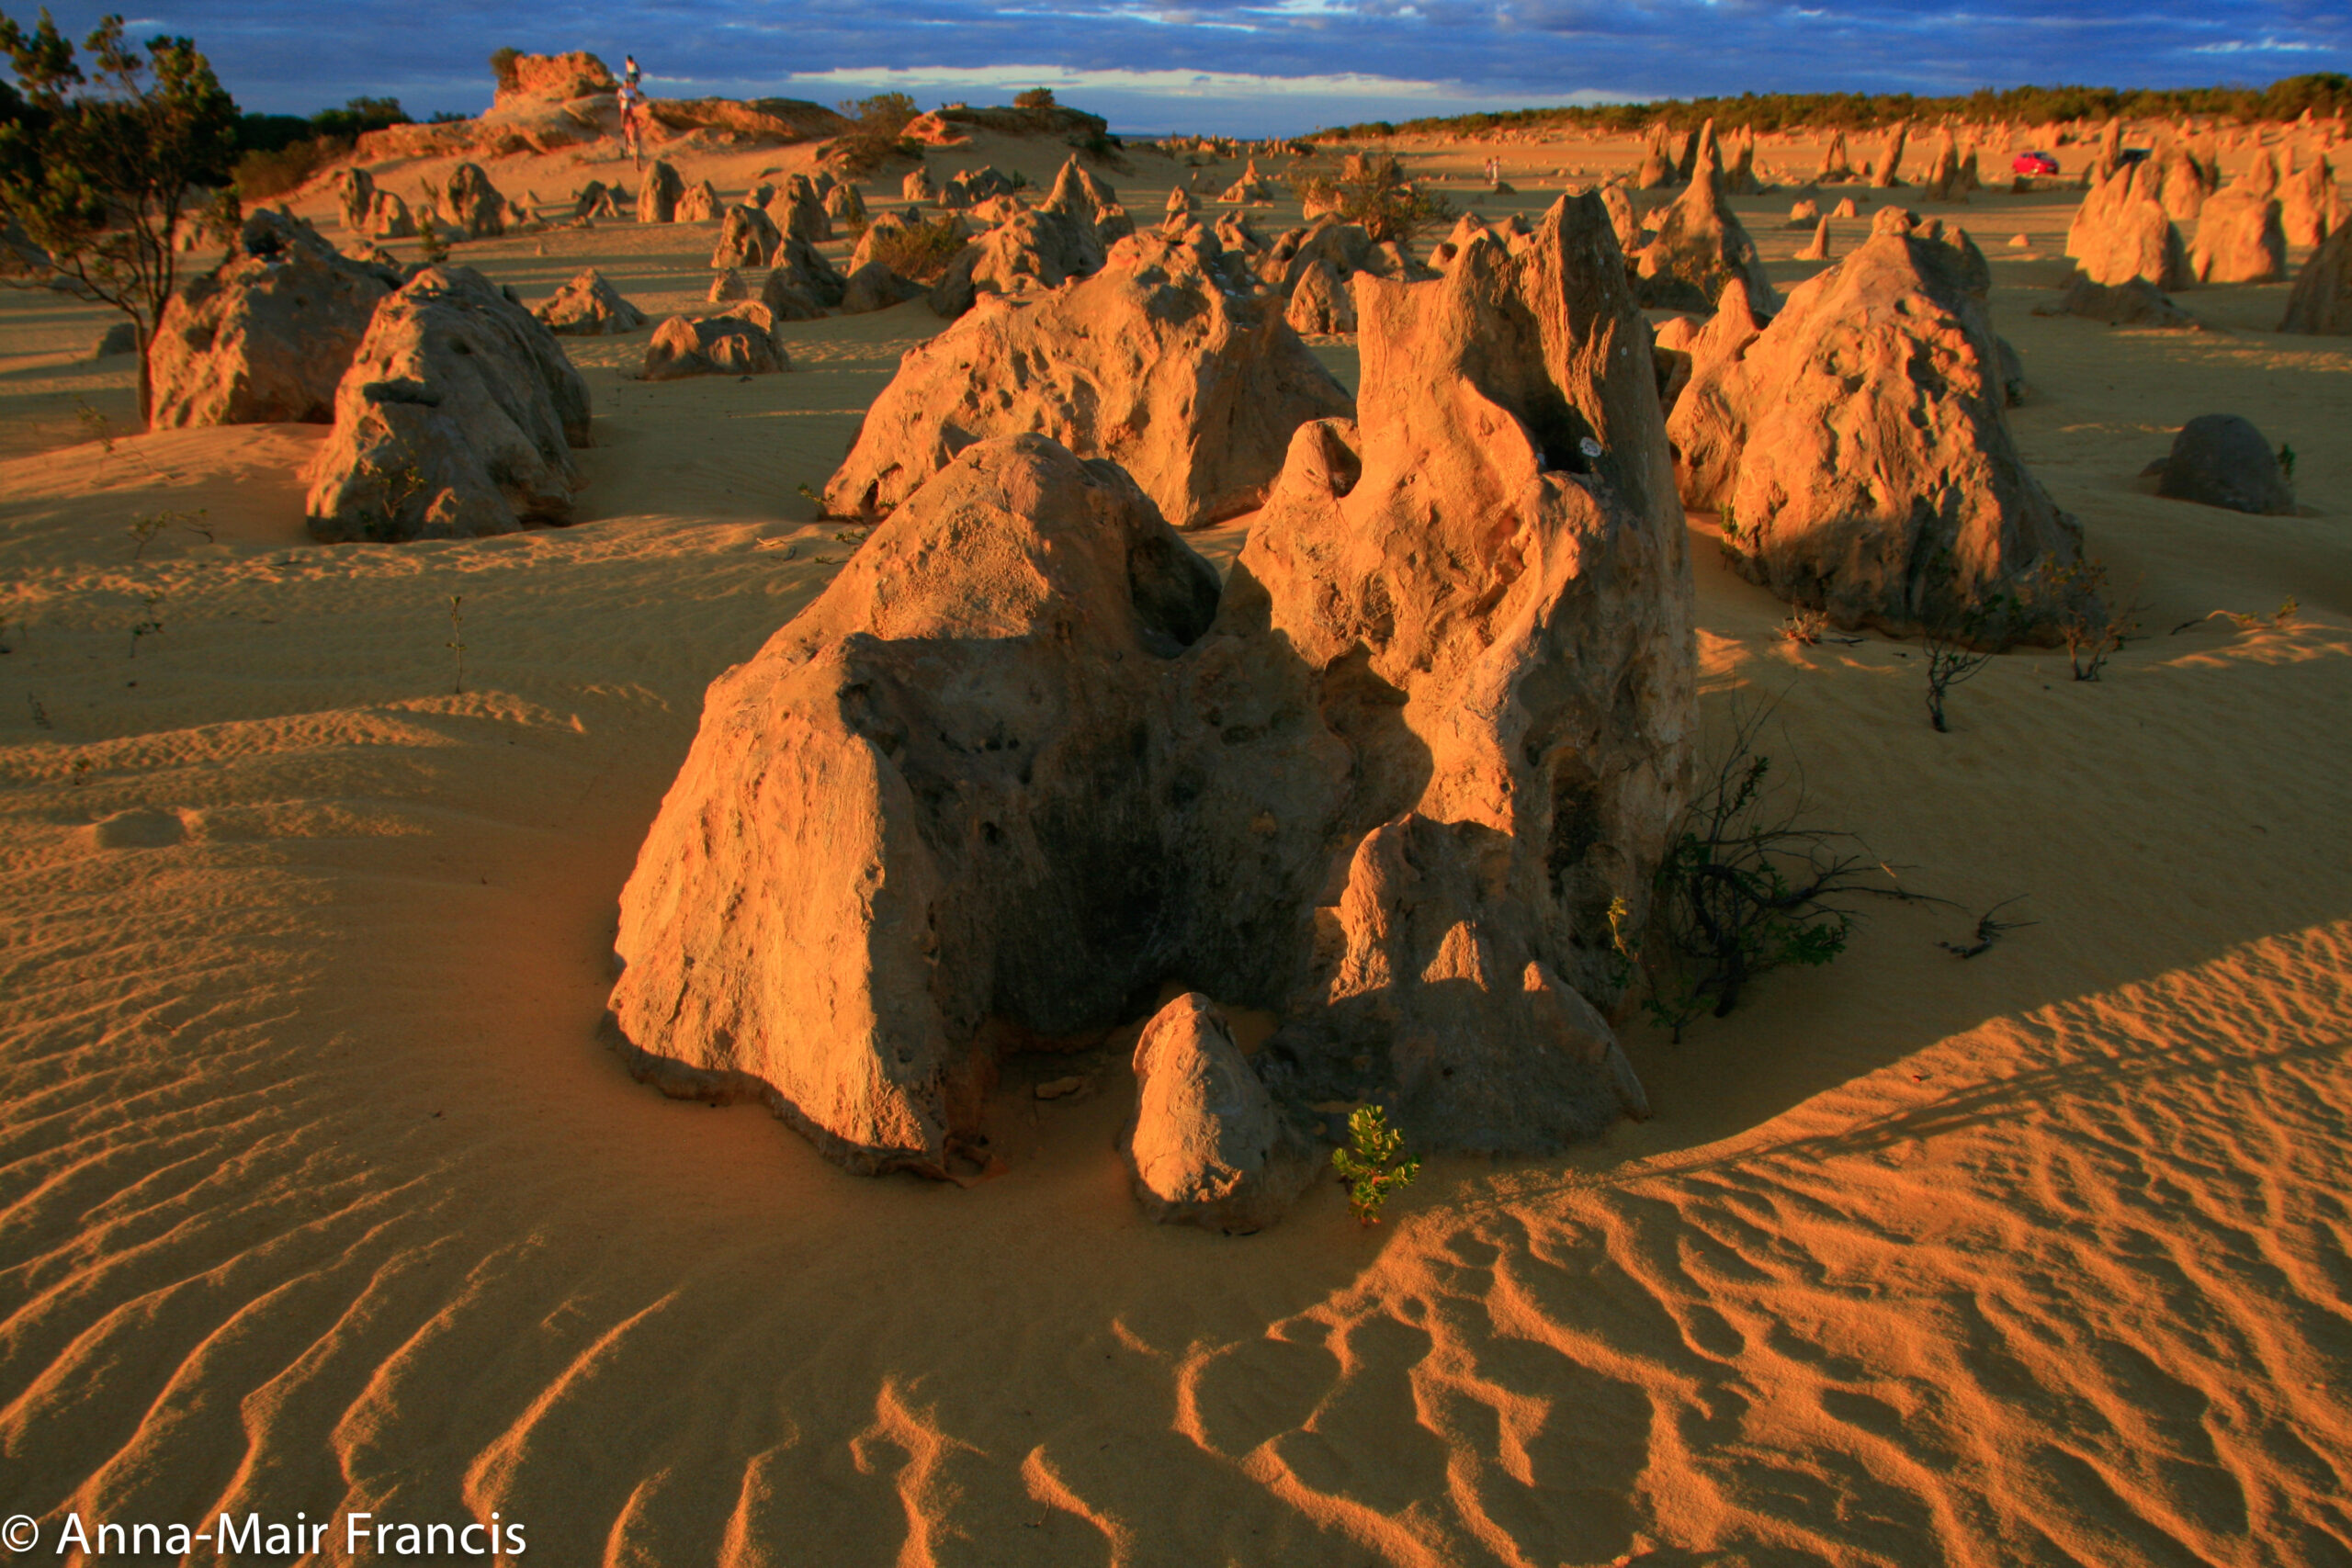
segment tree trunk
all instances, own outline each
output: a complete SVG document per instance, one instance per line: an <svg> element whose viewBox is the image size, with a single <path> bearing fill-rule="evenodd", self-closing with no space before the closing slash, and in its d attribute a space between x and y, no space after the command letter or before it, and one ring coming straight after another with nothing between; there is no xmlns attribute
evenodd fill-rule
<svg viewBox="0 0 2352 1568"><path fill-rule="evenodd" d="M131 315L137 344L139 367L138 377L138 408L141 429L153 429L153 386L150 362L153 335L149 324L134 311Z"/></svg>

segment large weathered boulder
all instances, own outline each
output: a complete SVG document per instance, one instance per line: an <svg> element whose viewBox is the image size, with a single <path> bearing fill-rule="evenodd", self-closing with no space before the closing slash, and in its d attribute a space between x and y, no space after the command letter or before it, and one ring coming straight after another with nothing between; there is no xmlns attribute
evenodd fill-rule
<svg viewBox="0 0 2352 1568"><path fill-rule="evenodd" d="M674 316L663 321L649 344L640 374L644 380L664 380L712 374L745 375L776 373L788 368L788 359L774 336L774 317L760 304L745 302L718 314L696 318Z"/></svg>
<svg viewBox="0 0 2352 1568"><path fill-rule="evenodd" d="M1658 226L1657 238L1638 254L1635 265L1642 303L1654 308L1710 310L1729 278L1742 278L1752 299L1769 310L1779 299L1765 272L1756 245L1726 201L1712 140L1702 144L1690 185L1667 210Z"/></svg>
<svg viewBox="0 0 2352 1568"><path fill-rule="evenodd" d="M678 218L678 208L685 190L684 179L667 161L657 160L644 171L640 179L635 205L635 219L640 224L675 222Z"/></svg>
<svg viewBox="0 0 2352 1568"><path fill-rule="evenodd" d="M699 732L624 888L609 1030L635 1072L682 1097L763 1099L844 1165L947 1174L984 1134L980 1111L999 1043L1095 1039L1165 981L1282 1017L1250 1069L1280 1106L1379 1097L1423 1149L1551 1149L1644 1102L1600 1010L1623 984L1607 933L1615 899L1637 923L1687 780L1694 670L1688 559L1639 315L1602 209L1590 198L1556 207L1521 255L1480 238L1442 283L1356 282L1365 330L1366 420L1306 423L1225 592L1123 469L1029 434L975 441L876 529L820 598L711 688ZM1173 1177L1147 1190L1199 1209L1226 1177L1274 1170L1280 1138L1221 1043L1198 1000L1162 1014L1138 1071L1180 1128ZM1140 1169L1165 1169L1149 1138L1129 1141Z"/></svg>
<svg viewBox="0 0 2352 1568"><path fill-rule="evenodd" d="M583 223L598 219L617 219L620 215L617 191L605 186L602 181L591 179L574 197L574 221Z"/></svg>
<svg viewBox="0 0 2352 1568"><path fill-rule="evenodd" d="M938 189L926 164L908 173L901 181L901 199L910 203L929 203L938 199Z"/></svg>
<svg viewBox="0 0 2352 1568"><path fill-rule="evenodd" d="M2095 283L2115 285L2143 277L2163 291L2190 287L2194 280L2179 231L2163 206L2143 188L2145 164L2129 166L2093 183L2069 226L2064 254L2076 261L2083 274Z"/></svg>
<svg viewBox="0 0 2352 1568"><path fill-rule="evenodd" d="M2256 427L2241 416L2216 413L2190 419L2178 433L2158 475L2158 494L2252 514L2291 515L2297 509L2292 489L2271 446Z"/></svg>
<svg viewBox="0 0 2352 1568"><path fill-rule="evenodd" d="M1718 513L1725 550L1737 570L1792 603L1826 611L1841 626L1875 626L1903 635L1928 626L1965 627L1973 640L1993 646L2046 636L2044 612L2029 590L2039 568L2078 558L2081 532L2025 468L2006 422L2004 376L1984 296L1984 261L1971 247L1899 231L1874 234L1841 262L1792 290L1785 309L1738 355L1694 373L1669 422L1685 503Z"/></svg>
<svg viewBox="0 0 2352 1568"><path fill-rule="evenodd" d="M736 205L726 211L710 263L713 269L766 267L783 244L783 236L767 213L752 207Z"/></svg>
<svg viewBox="0 0 2352 1568"><path fill-rule="evenodd" d="M335 173L332 185L344 227L356 234L369 235L368 225L377 190L371 174L363 166L347 165Z"/></svg>
<svg viewBox="0 0 2352 1568"><path fill-rule="evenodd" d="M695 182L685 189L677 205L675 218L678 222L701 222L720 219L724 207L714 185L707 178Z"/></svg>
<svg viewBox="0 0 2352 1568"><path fill-rule="evenodd" d="M843 182L824 193L823 205L828 220L847 226L854 231L863 227L867 220L867 211L863 196L856 186Z"/></svg>
<svg viewBox="0 0 2352 1568"><path fill-rule="evenodd" d="M1193 991L1171 1000L1148 1021L1132 1056L1137 1101L1119 1139L1135 1193L1148 1216L1161 1223L1193 1224L1228 1234L1250 1234L1274 1223L1317 1173L1313 1144L1281 1110L1234 1039L1223 1012L1206 997Z"/></svg>
<svg viewBox="0 0 2352 1568"><path fill-rule="evenodd" d="M1175 537L1125 473L1109 462L1084 463L1040 436L976 443L870 536L817 602L710 688L700 731L623 891L612 1020L636 1069L674 1094L762 1096L842 1164L946 1174L955 1145L976 1137L992 1061L980 1035L991 1017L1043 1035L1064 1035L1116 1022L1151 959L1142 940L1160 913L1147 890L1171 860L1146 760L1170 657L1201 637L1216 608L1216 575Z"/></svg>
<svg viewBox="0 0 2352 1568"><path fill-rule="evenodd" d="M627 333L641 329L649 319L624 297L593 266L579 273L555 295L537 308L534 314L557 334L592 336Z"/></svg>
<svg viewBox="0 0 2352 1568"><path fill-rule="evenodd" d="M1348 397L1283 321L1277 305L1233 298L1203 267L1198 252L1149 235L1122 240L1113 263L1091 278L1035 299L978 311L905 356L894 379L870 405L848 457L825 488L824 506L836 516L871 516L897 507L973 439L1035 431L1080 453L1122 463L1179 527L1199 525L1254 507L1283 459L1291 431L1306 421L1348 412Z"/></svg>
<svg viewBox="0 0 2352 1568"><path fill-rule="evenodd" d="M343 256L305 221L264 209L247 220L222 263L172 296L156 326L149 363L153 382L153 423L158 428L278 422L331 423L338 388L379 304L401 282L397 272Z"/></svg>
<svg viewBox="0 0 2352 1568"><path fill-rule="evenodd" d="M2352 335L2352 220L2336 227L2302 266L2292 289L2279 332L2331 335Z"/></svg>
<svg viewBox="0 0 2352 1568"><path fill-rule="evenodd" d="M306 507L311 533L325 540L445 537L510 532L526 522L571 522L580 477L569 447L588 446L590 412L587 387L548 327L478 272L459 266L426 268L380 303L335 397L334 432L313 462Z"/></svg>
<svg viewBox="0 0 2352 1568"><path fill-rule="evenodd" d="M2202 205L2190 257L2190 272L2198 282L2214 284L2272 282L2285 276L2287 241L2277 197L2278 171L2269 152L2258 152L2245 175Z"/></svg>

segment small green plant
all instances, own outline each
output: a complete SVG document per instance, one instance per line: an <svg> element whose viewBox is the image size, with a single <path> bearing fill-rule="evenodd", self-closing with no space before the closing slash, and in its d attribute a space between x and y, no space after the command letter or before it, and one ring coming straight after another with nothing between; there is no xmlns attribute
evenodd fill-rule
<svg viewBox="0 0 2352 1568"><path fill-rule="evenodd" d="M2293 481L2296 460L2296 454L2290 445L2282 443L2278 454L2278 459L2284 477L2290 485Z"/></svg>
<svg viewBox="0 0 2352 1568"><path fill-rule="evenodd" d="M1342 222L1363 225L1374 243L1393 241L1408 246L1423 232L1451 222L1459 213L1446 198L1424 190L1406 177L1397 160L1389 154L1350 154L1338 175L1305 173L1293 176L1293 186L1302 203L1314 202L1333 210Z"/></svg>
<svg viewBox="0 0 2352 1568"><path fill-rule="evenodd" d="M449 615L452 631L451 638L445 646L453 651L455 658L455 671L452 694L463 694L464 663L466 646L463 638L461 612L462 595L452 594L449 603Z"/></svg>
<svg viewBox="0 0 2352 1568"><path fill-rule="evenodd" d="M418 245L421 254L429 265L438 265L447 261L450 254L449 244L430 215L419 217L416 222Z"/></svg>
<svg viewBox="0 0 2352 1568"><path fill-rule="evenodd" d="M142 595L143 618L131 626L129 657L135 658L140 640L144 637L159 635L164 628L160 615L160 605L164 596L160 591Z"/></svg>
<svg viewBox="0 0 2352 1568"><path fill-rule="evenodd" d="M1384 1107L1364 1105L1352 1112L1349 1120L1351 1146L1333 1151L1332 1163L1349 1194L1350 1213L1363 1226L1378 1224L1381 1208L1394 1192L1411 1183L1418 1176L1420 1161L1414 1156L1395 1164L1405 1141L1402 1132L1388 1126Z"/></svg>
<svg viewBox="0 0 2352 1568"><path fill-rule="evenodd" d="M2064 566L2045 564L2041 575L2058 615L2058 626L2068 650L2073 679L2077 682L2097 681L2105 663L2138 628L2139 605L2114 600L2105 564L2086 557Z"/></svg>
<svg viewBox="0 0 2352 1568"><path fill-rule="evenodd" d="M1865 853L1854 834L1805 825L1804 795L1787 795L1770 784L1771 759L1753 750L1769 708L1737 720L1726 747L1706 774L1655 875L1649 931L1636 952L1623 911L1611 908L1611 936L1624 962L1639 964L1645 1012L1679 1043L1683 1028L1705 1013L1724 1017L1736 1006L1748 982L1778 967L1826 964L1843 952L1857 917L1850 901L1862 894L1906 900L1926 897L1902 889L1891 868ZM1872 872L1884 875L1887 886L1875 886Z"/></svg>

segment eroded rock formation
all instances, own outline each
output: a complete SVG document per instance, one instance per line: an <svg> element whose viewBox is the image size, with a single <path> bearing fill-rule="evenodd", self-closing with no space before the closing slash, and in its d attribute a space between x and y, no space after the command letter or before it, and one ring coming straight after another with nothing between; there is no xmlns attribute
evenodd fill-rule
<svg viewBox="0 0 2352 1568"><path fill-rule="evenodd" d="M558 335L615 335L640 330L649 318L623 297L596 268L584 269L533 312Z"/></svg>
<svg viewBox="0 0 2352 1568"><path fill-rule="evenodd" d="M1792 291L1785 309L1736 355L1695 370L1669 421L1685 502L1718 513L1725 549L1740 572L1794 604L1826 610L1841 626L1875 626L1901 634L1929 625L1968 628L1973 640L1991 645L2045 636L2044 619L2028 587L2042 562L2069 563L2080 554L2080 531L2026 469L2005 421L2005 382L1984 296L1988 266L1973 246L1897 231L1874 234L1841 262Z"/></svg>
<svg viewBox="0 0 2352 1568"><path fill-rule="evenodd" d="M1318 1169L1312 1142L1279 1107L1234 1039L1225 1016L1212 999L1196 992L1174 998L1147 1023L1132 1056L1137 1102L1119 1139L1135 1193L1148 1216L1161 1223L1188 1223L1230 1234L1249 1234L1276 1222Z"/></svg>
<svg viewBox="0 0 2352 1568"><path fill-rule="evenodd" d="M1255 506L1282 462L1291 430L1307 420L1347 412L1348 397L1282 320L1280 303L1236 299L1209 275L1197 250L1151 235L1121 241L1110 264L1091 277L1039 298L993 302L906 355L896 377L868 409L848 457L825 488L824 505L832 515L870 517L897 507L975 439L1029 431L1045 434L1082 455L1121 462L1178 526L1196 526Z"/></svg>
<svg viewBox="0 0 2352 1568"><path fill-rule="evenodd" d="M2283 333L2352 336L2352 221L2338 225L2305 263L2294 284L2279 330Z"/></svg>
<svg viewBox="0 0 2352 1568"><path fill-rule="evenodd" d="M746 375L776 373L788 368L788 359L774 336L774 316L762 305L745 302L721 313L698 318L671 317L662 322L649 344L641 372L643 380L663 380L713 374Z"/></svg>
<svg viewBox="0 0 2352 1568"><path fill-rule="evenodd" d="M1366 365L1363 418L1305 423L1224 592L1125 471L1031 434L975 440L879 525L821 597L710 690L700 731L624 889L610 1030L637 1073L684 1097L763 1099L844 1165L944 1173L978 1136L997 1041L1096 1039L1168 979L1225 1004L1275 1010L1282 1024L1250 1063L1224 1054L1205 1000L1162 1012L1139 1066L1153 1122L1177 1124L1173 1174L1149 1192L1205 1213L1227 1173L1270 1168L1284 1132L1250 1091L1262 1082L1277 1116L1325 1099L1380 1098L1421 1149L1551 1149L1645 1103L1601 1012L1622 982L1607 931L1612 899L1643 918L1652 872L1685 793L1694 674L1688 559L1641 319L1604 209L1589 197L1556 205L1519 255L1477 237L1441 282L1355 281ZM1228 1073L1238 1140L1204 1116L1212 1071Z"/></svg>
<svg viewBox="0 0 2352 1568"><path fill-rule="evenodd" d="M311 533L324 540L445 537L511 532L526 522L568 523L581 479L569 448L589 444L589 399L584 382L548 328L477 271L460 266L428 267L380 303L334 398L334 430L313 462L306 507Z"/></svg>
<svg viewBox="0 0 2352 1568"><path fill-rule="evenodd" d="M264 209L247 220L221 265L190 282L169 299L157 325L149 362L153 381L153 423L156 428L277 422L329 423L334 417L337 387L350 366L379 302L401 283L396 271L345 257L303 220Z"/></svg>

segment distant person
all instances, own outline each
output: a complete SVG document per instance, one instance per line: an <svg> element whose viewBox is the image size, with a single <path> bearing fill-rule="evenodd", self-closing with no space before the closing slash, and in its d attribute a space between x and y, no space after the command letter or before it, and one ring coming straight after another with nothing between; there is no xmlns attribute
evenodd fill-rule
<svg viewBox="0 0 2352 1568"><path fill-rule="evenodd" d="M1500 184L1499 164L1498 159L1490 156L1486 164L1486 175L1487 183L1491 186Z"/></svg>
<svg viewBox="0 0 2352 1568"><path fill-rule="evenodd" d="M639 87L641 77L641 70L634 55L625 55L625 80L631 88Z"/></svg>
<svg viewBox="0 0 2352 1568"><path fill-rule="evenodd" d="M643 115L643 96L633 80L625 80L618 92L619 130L624 148L638 167L642 167L641 118Z"/></svg>

